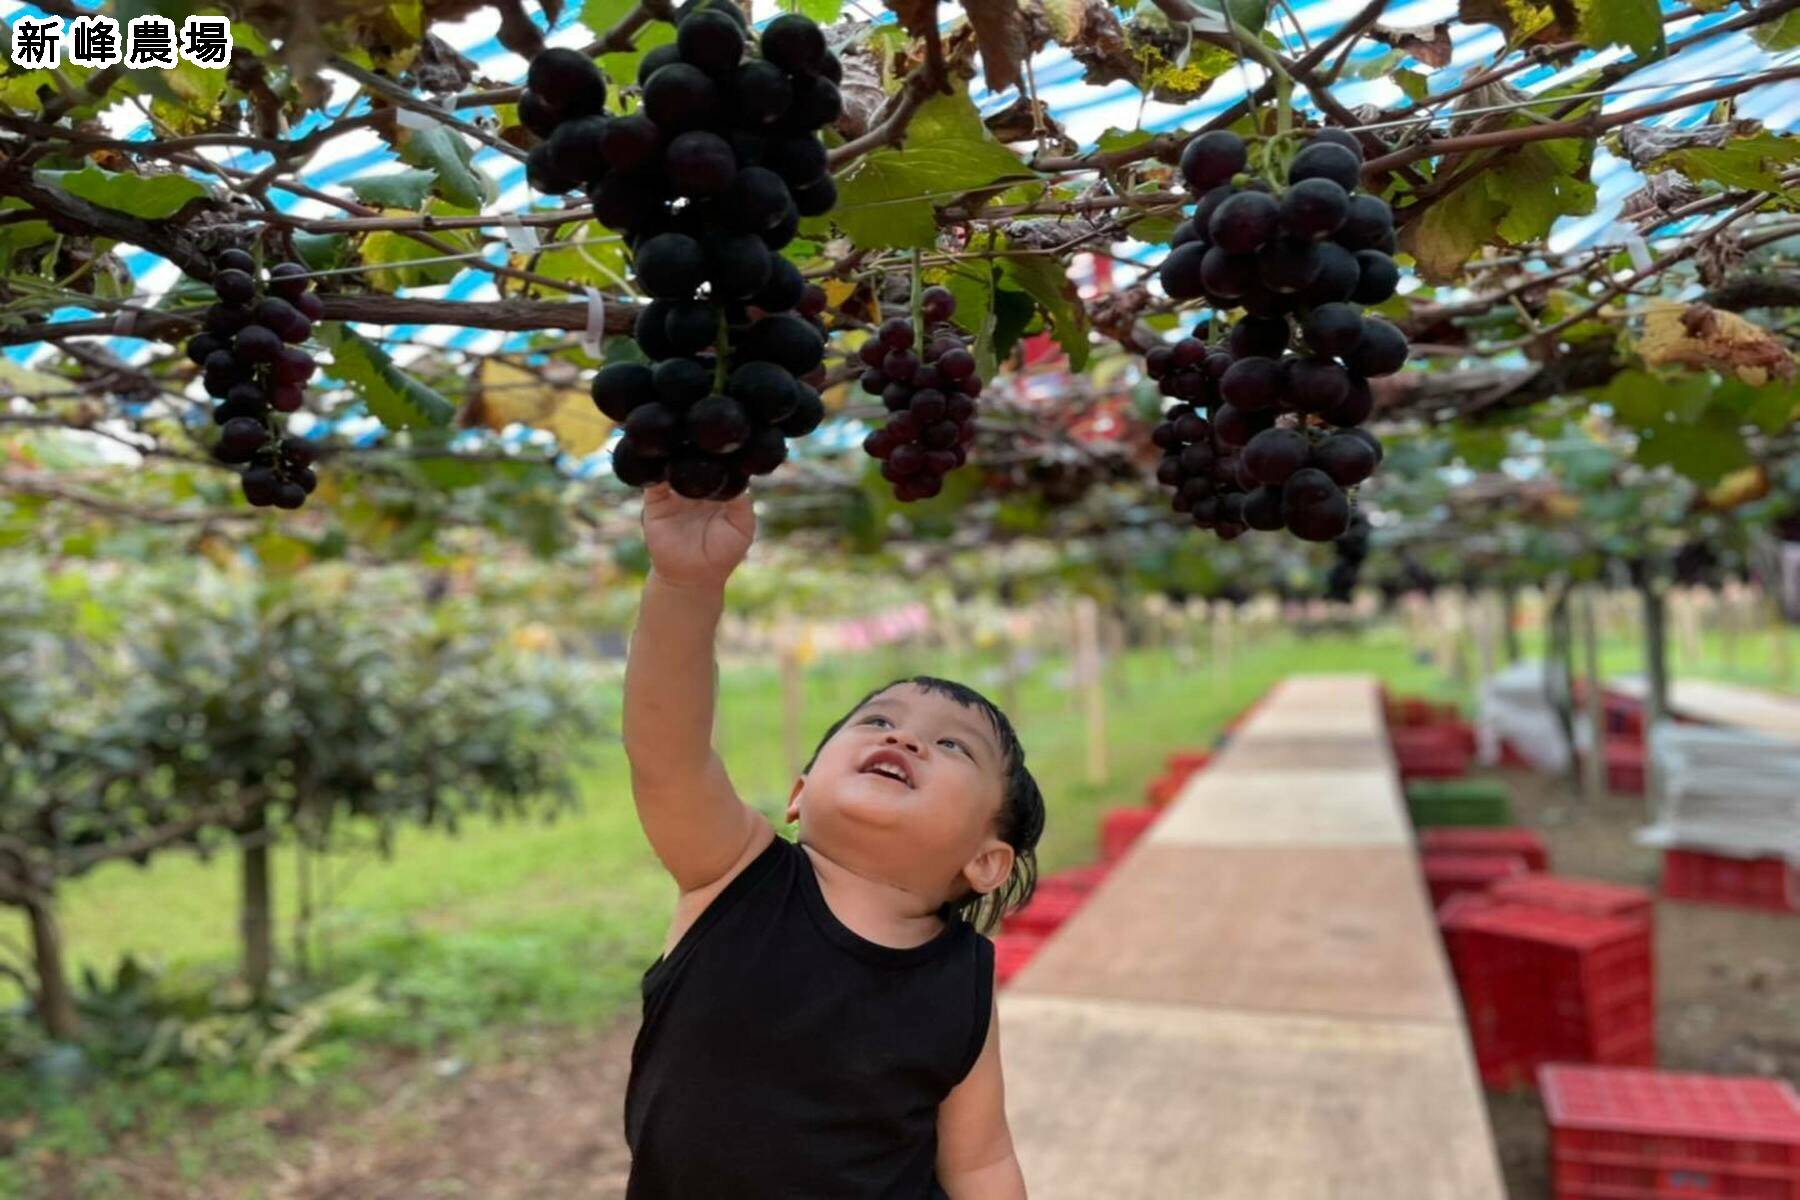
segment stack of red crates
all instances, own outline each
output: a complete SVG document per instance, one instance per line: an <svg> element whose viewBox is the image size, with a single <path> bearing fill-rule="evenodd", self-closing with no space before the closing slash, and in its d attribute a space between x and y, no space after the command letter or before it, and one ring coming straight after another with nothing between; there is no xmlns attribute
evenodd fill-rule
<svg viewBox="0 0 1800 1200"><path fill-rule="evenodd" d="M1662 894L1673 899L1712 902L1777 912L1800 912L1800 867L1779 856L1744 859L1701 850L1670 848L1663 852Z"/></svg>
<svg viewBox="0 0 1800 1200"><path fill-rule="evenodd" d="M1003 933L994 938L996 984L1002 986L1008 984L1035 955L1047 938L1041 935L1018 933Z"/></svg>
<svg viewBox="0 0 1800 1200"><path fill-rule="evenodd" d="M1511 854L1425 852L1421 856L1421 866L1434 909L1455 894L1472 892L1481 893L1500 881L1527 874L1529 869L1525 857Z"/></svg>
<svg viewBox="0 0 1800 1200"><path fill-rule="evenodd" d="M1002 918L1002 932L994 938L997 982L1004 985L1023 968L1060 925L1076 912L1110 871L1110 864L1102 863L1065 869L1040 878L1028 905Z"/></svg>
<svg viewBox="0 0 1800 1200"><path fill-rule="evenodd" d="M1103 863L1112 864L1124 857L1134 843L1153 825L1161 810L1155 807L1147 806L1139 808L1114 808L1102 813L1099 834L1101 859Z"/></svg>
<svg viewBox="0 0 1800 1200"><path fill-rule="evenodd" d="M1205 768L1211 758L1208 751L1181 751L1169 755L1165 761L1165 770L1146 787L1146 800L1149 807L1160 809L1172 802L1193 774Z"/></svg>
<svg viewBox="0 0 1800 1200"><path fill-rule="evenodd" d="M1444 726L1390 728L1389 734L1398 767L1403 780L1430 778L1456 778L1467 773L1471 759L1471 751L1455 728Z"/></svg>
<svg viewBox="0 0 1800 1200"><path fill-rule="evenodd" d="M1530 871L1541 872L1549 869L1548 851L1542 838L1534 830L1512 826L1446 826L1418 830L1419 848L1424 853L1515 855L1523 858Z"/></svg>
<svg viewBox="0 0 1800 1200"><path fill-rule="evenodd" d="M1788 1084L1772 1079L1739 1078L1615 1068L1548 1065L1539 1074L1550 1134L1553 1200L1674 1200L1689 1197L1729 1197L1762 1200L1800 1200L1800 1098Z"/></svg>
<svg viewBox="0 0 1800 1200"><path fill-rule="evenodd" d="M1447 939L1483 1081L1494 1088L1529 1082L1539 1064L1555 1061L1634 1065L1654 1064L1654 987L1650 928L1642 921L1503 902L1459 908L1445 919Z"/></svg>

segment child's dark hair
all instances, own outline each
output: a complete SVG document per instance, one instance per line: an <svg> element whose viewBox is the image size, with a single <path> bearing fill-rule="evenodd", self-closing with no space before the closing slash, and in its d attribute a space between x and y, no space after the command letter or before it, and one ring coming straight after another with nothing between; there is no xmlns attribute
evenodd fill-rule
<svg viewBox="0 0 1800 1200"><path fill-rule="evenodd" d="M902 683L946 696L963 707L979 710L991 724L1000 746L1005 771L1002 803L996 819L996 835L1014 849L1014 861L1008 879L995 891L984 895L973 891L945 905L945 915L958 914L985 935L997 927L1002 916L1026 904L1035 890L1037 875L1035 849L1045 826L1045 805L1039 786L1025 765L1025 753L1007 716L984 696L963 684L930 676L915 676L892 681L869 692L827 730L803 770L809 773L820 751L854 714L876 696Z"/></svg>

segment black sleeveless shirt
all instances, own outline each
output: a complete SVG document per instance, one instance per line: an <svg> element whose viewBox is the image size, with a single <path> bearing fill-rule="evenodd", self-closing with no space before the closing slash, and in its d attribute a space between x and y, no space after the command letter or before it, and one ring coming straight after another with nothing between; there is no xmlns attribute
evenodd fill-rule
<svg viewBox="0 0 1800 1200"><path fill-rule="evenodd" d="M634 1045L625 1108L626 1137L633 1156L627 1200L933 1200L944 1195L934 1176L937 1107L972 1068L986 1040L992 1012L993 944L954 914L938 938L914 948L885 948L854 933L830 912L806 850L779 837L717 895L669 955L658 959L643 976L644 1020Z"/></svg>

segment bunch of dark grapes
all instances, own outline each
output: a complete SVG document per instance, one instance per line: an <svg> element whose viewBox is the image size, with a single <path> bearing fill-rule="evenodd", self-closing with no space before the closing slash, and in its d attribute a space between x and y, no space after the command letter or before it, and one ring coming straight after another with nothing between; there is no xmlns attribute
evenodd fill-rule
<svg viewBox="0 0 1800 1200"><path fill-rule="evenodd" d="M1333 433L1308 423L1309 410L1295 405L1307 382L1289 378L1282 362L1269 357L1240 353L1247 321L1238 326L1225 346L1209 346L1196 335L1150 350L1145 366L1165 394L1176 401L1152 432L1152 441L1165 453L1156 471L1158 482L1175 489L1171 507L1228 541L1250 530L1270 531L1284 528L1306 541L1329 541L1345 533L1351 517L1346 490L1370 477L1383 454L1379 440L1338 411L1323 418L1343 427ZM1366 417L1371 402L1365 383L1352 403ZM1276 318L1279 334L1286 337L1287 318Z"/></svg>
<svg viewBox="0 0 1800 1200"><path fill-rule="evenodd" d="M612 458L616 476L632 487L664 481L683 496L724 500L744 492L751 477L772 472L787 458L787 439L805 436L821 423L825 298L780 251L796 236L801 218L823 216L835 206L837 192L818 131L841 116L841 67L815 22L794 14L779 16L754 41L741 11L728 0L691 0L678 11L676 42L645 54L638 72L642 104L629 115L606 115L606 79L586 56L561 48L534 58L520 117L546 139L528 155L532 186L549 194L586 189L598 220L626 237L638 287L651 298L636 321L635 338L648 363L613 363L599 371L592 391L597 406L625 430Z"/></svg>
<svg viewBox="0 0 1800 1200"><path fill-rule="evenodd" d="M932 498L941 492L943 477L967 462L967 448L976 436L976 399L984 387L967 336L949 322L955 311L955 298L944 288L932 287L921 295L921 312L926 329L922 351L911 320L900 316L887 320L858 353L866 369L860 383L867 393L880 397L890 415L886 423L865 438L864 451L882 462L881 475L892 484L896 499L907 502Z"/></svg>
<svg viewBox="0 0 1800 1200"><path fill-rule="evenodd" d="M284 436L278 414L294 413L303 405L304 387L315 371L315 361L301 346L311 335L313 323L324 316L324 302L311 290L304 265L288 262L275 265L264 280L252 255L233 248L217 256L212 284L220 300L206 314L203 331L188 341L185 353L202 369L205 391L220 402L213 410L213 421L222 428L213 455L221 462L242 467L241 486L251 505L297 509L316 486L313 448L303 440Z"/></svg>
<svg viewBox="0 0 1800 1200"><path fill-rule="evenodd" d="M1396 372L1408 358L1407 339L1396 326L1360 311L1393 295L1398 283L1392 210L1379 197L1356 193L1363 155L1357 139L1341 130L1316 132L1293 158L1284 192L1243 175L1249 151L1237 134L1218 130L1190 140L1181 157L1181 175L1199 198L1191 217L1179 227L1158 273L1164 289L1175 300L1203 299L1217 313L1242 310L1219 346L1195 337L1150 351L1146 369L1178 403L1157 429L1156 443L1167 453L1158 478L1177 489L1176 509L1229 539L1248 529L1286 529L1305 540L1332 541L1350 526L1347 491L1368 478L1382 457L1379 442L1359 427L1374 407L1367 379Z"/></svg>
<svg viewBox="0 0 1800 1200"><path fill-rule="evenodd" d="M1336 559L1327 576L1326 597L1333 602L1348 603L1352 601L1362 566L1368 555L1370 543L1370 523L1365 515L1359 512L1353 515L1348 531L1333 542Z"/></svg>

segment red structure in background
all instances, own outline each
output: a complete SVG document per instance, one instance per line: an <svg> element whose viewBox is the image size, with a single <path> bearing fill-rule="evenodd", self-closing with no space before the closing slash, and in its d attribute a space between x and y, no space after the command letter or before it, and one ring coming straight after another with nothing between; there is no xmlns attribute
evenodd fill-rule
<svg viewBox="0 0 1800 1200"><path fill-rule="evenodd" d="M1553 1200L1680 1200L1687 1197L1739 1197L1766 1200L1800 1200L1800 1096L1782 1081L1558 1064L1542 1067L1539 1078L1551 1139Z"/></svg>

